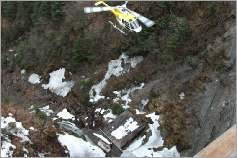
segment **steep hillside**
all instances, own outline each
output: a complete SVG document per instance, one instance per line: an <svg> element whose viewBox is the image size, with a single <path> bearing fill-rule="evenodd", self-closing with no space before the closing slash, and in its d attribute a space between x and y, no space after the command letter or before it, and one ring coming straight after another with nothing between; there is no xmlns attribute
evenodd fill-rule
<svg viewBox="0 0 237 158"><path fill-rule="evenodd" d="M235 124L236 98L236 2L175 2L171 1L129 2L127 7L153 20L156 24L149 28L143 26L141 33L131 33L125 36L111 26L109 20L115 22L115 17L109 12L84 14L83 6L94 6L94 2L49 2L7 2L1 2L1 34L1 90L1 103L2 107L1 116L6 118L11 115L27 129L37 122L37 128L42 130L33 134L28 138L33 141L33 145L25 142L24 146L29 152L29 156L37 156L39 152L51 153L45 156L71 156L60 143L58 137L65 132L52 118L65 108L76 118L73 122L78 128L90 133L90 130L98 132L101 127L106 126L109 120L105 115L110 116L111 120L128 108L142 123L151 124L153 120L146 117L154 111L158 118L159 126L156 127L164 141L162 146L152 146L152 157L160 151L171 152L175 145L181 156L193 156L225 131ZM50 116L46 117L42 113L32 114L29 109L33 105L39 108L49 105L53 112ZM152 134L148 129L152 126L147 126L136 139L141 140L140 144L145 146ZM13 144L19 149L22 144L18 143L19 138L5 130L3 139L6 134ZM22 150L14 150L13 156L24 156ZM104 110L97 119L93 116L99 108ZM107 3L113 6L124 4L123 2L112 1ZM53 74L63 69L63 74L57 75L57 79L52 79ZM93 124L86 125L86 117L92 120ZM87 136L80 135L78 139L88 140ZM77 135L74 132L65 130L71 134ZM52 148L52 142L57 149ZM126 148L133 149L128 144ZM34 118L32 121L26 118ZM36 140L41 136L42 140ZM175 156L179 155L174 151Z"/></svg>

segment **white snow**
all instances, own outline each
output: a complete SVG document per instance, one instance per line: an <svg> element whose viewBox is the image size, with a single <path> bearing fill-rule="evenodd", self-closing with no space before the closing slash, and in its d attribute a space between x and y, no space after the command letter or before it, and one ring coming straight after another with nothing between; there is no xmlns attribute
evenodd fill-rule
<svg viewBox="0 0 237 158"><path fill-rule="evenodd" d="M7 140L5 141L1 140L1 157L12 157L12 155L14 151L15 148L16 150L16 146L12 144L11 145L11 140L7 137L3 137ZM13 150L9 150L9 149L11 146Z"/></svg>
<svg viewBox="0 0 237 158"><path fill-rule="evenodd" d="M117 117L116 115L112 114L112 110L111 109L107 110L110 112L108 113L103 116L105 118L105 122L106 121L111 118L114 119ZM110 122L111 122L111 121L110 120Z"/></svg>
<svg viewBox="0 0 237 158"><path fill-rule="evenodd" d="M62 111L63 112L59 112L57 115L57 116L62 118L63 119L70 119L74 120L75 118L75 116L69 113L65 107Z"/></svg>
<svg viewBox="0 0 237 158"><path fill-rule="evenodd" d="M34 73L29 77L28 81L33 84L40 83L41 81L40 80L40 76L38 74L34 74Z"/></svg>
<svg viewBox="0 0 237 158"><path fill-rule="evenodd" d="M145 112L144 111L140 111L137 109L135 109L137 115L138 114L145 114Z"/></svg>
<svg viewBox="0 0 237 158"><path fill-rule="evenodd" d="M104 137L103 136L96 133L94 133L92 134L98 137L106 143L109 144L111 144L111 142L109 141Z"/></svg>
<svg viewBox="0 0 237 158"><path fill-rule="evenodd" d="M34 131L34 127L30 127L29 129Z"/></svg>
<svg viewBox="0 0 237 158"><path fill-rule="evenodd" d="M49 83L47 84L43 84L44 89L48 89L52 92L60 96L61 96L65 97L69 91L71 91L72 86L73 88L74 82L72 81L65 82L67 81L62 82L62 79L65 79L64 72L65 74L65 68L62 68L56 71L51 72L50 75Z"/></svg>
<svg viewBox="0 0 237 158"><path fill-rule="evenodd" d="M147 104L149 101L149 99L145 99L147 100L141 100L141 102L143 106L147 105Z"/></svg>
<svg viewBox="0 0 237 158"><path fill-rule="evenodd" d="M138 139L134 141L128 146L127 150L132 151L136 149L141 146L143 142L146 137L145 134L143 137L139 137Z"/></svg>
<svg viewBox="0 0 237 158"><path fill-rule="evenodd" d="M12 52L13 50L14 49L10 49L8 50Z"/></svg>
<svg viewBox="0 0 237 158"><path fill-rule="evenodd" d="M94 111L97 112L98 112L102 114L107 111L107 110L99 108L98 108Z"/></svg>
<svg viewBox="0 0 237 158"><path fill-rule="evenodd" d="M113 136L117 139L121 139L129 133L127 132L131 132L133 131L139 127L137 121L134 121L133 118L130 117L125 123L125 124L118 127L118 128L111 132L112 137Z"/></svg>
<svg viewBox="0 0 237 158"><path fill-rule="evenodd" d="M101 149L97 146L93 145L89 142L87 142L80 138L78 138L72 135L66 134L64 135L58 134L58 139L60 143L64 146L66 146L69 151L70 157L105 157L106 154L104 153L102 149Z"/></svg>
<svg viewBox="0 0 237 158"><path fill-rule="evenodd" d="M124 109L128 109L129 107L129 105L128 104L132 101L130 97L130 94L134 91L138 89L142 89L144 85L144 83L141 83L140 86L130 88L126 90L126 89L119 91L114 91L112 92L118 96L112 100L116 103L120 103L117 101L121 100L125 102L125 104L121 104Z"/></svg>
<svg viewBox="0 0 237 158"><path fill-rule="evenodd" d="M24 147L22 147L22 150L27 153L29 153L28 149L27 149ZM26 156L27 156L27 155L26 154Z"/></svg>
<svg viewBox="0 0 237 158"><path fill-rule="evenodd" d="M184 99L185 95L185 94L186 93L182 92L179 94L180 98L180 99Z"/></svg>
<svg viewBox="0 0 237 158"><path fill-rule="evenodd" d="M120 59L115 60L111 60L108 64L108 69L105 75L103 80L99 83L97 85L93 85L90 90L89 92L90 98L90 102L95 102L101 99L104 99L105 97L106 96L102 96L101 93L102 89L106 86L107 82L108 79L113 75L117 77L127 72L129 72L129 68L126 69L122 67L122 63L126 64L130 64L130 67L135 68L135 66L143 60L143 57L137 57L129 59L128 59L129 57L123 53L119 58ZM93 93L94 92L97 94L93 95Z"/></svg>
<svg viewBox="0 0 237 158"><path fill-rule="evenodd" d="M143 112L145 106L146 106L149 101L149 99L145 99L147 100L141 100L142 106L140 109L141 110L135 109L137 115L138 114L145 114L144 110Z"/></svg>
<svg viewBox="0 0 237 158"><path fill-rule="evenodd" d="M50 152L38 152L38 156L41 157L45 157L46 154L50 154Z"/></svg>
<svg viewBox="0 0 237 158"><path fill-rule="evenodd" d="M57 117L53 117L52 120L53 121L57 120L58 118Z"/></svg>
<svg viewBox="0 0 237 158"><path fill-rule="evenodd" d="M26 72L27 71L23 69L22 71L21 69L21 74L25 74Z"/></svg>
<svg viewBox="0 0 237 158"><path fill-rule="evenodd" d="M159 117L157 114L156 116L154 111L153 113L146 115L146 117L150 117L152 119L153 123L154 124L149 124L149 128L148 131L151 131L151 135L148 140L144 145L141 145L143 140L144 140L144 136L139 139L134 141L127 149L129 150L135 155L139 157L179 157L180 155L177 150L175 146L170 149L165 148L161 151L157 151L156 153L153 149L158 147L163 146L164 141L162 138L158 129L159 125L158 121Z"/></svg>
<svg viewBox="0 0 237 158"><path fill-rule="evenodd" d="M30 139L26 136L29 135L29 130L27 130L23 127L21 122L16 122L15 118L10 117L12 116L8 117L5 118L1 116L1 129L3 129L8 128L5 130L8 130L11 134L21 138L20 142L24 142L28 141L28 142L32 143ZM9 125L8 124L12 122L15 123L15 127L13 128L9 128Z"/></svg>
<svg viewBox="0 0 237 158"><path fill-rule="evenodd" d="M41 108L38 108L48 116L50 116L53 112L53 111L49 109L49 105L46 106Z"/></svg>
<svg viewBox="0 0 237 158"><path fill-rule="evenodd" d="M49 109L49 105L46 106L38 109L40 110L40 111L44 113L48 116L50 116L53 112L53 111ZM29 107L28 109L32 110L34 107L34 105L31 105L30 109ZM34 110L29 113L33 113L36 111Z"/></svg>

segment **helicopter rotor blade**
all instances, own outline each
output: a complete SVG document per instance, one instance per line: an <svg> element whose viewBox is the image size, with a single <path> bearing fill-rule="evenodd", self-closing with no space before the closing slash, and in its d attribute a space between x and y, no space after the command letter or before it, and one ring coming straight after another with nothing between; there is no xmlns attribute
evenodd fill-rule
<svg viewBox="0 0 237 158"><path fill-rule="evenodd" d="M84 12L87 13L97 12L108 11L112 10L118 7L84 7Z"/></svg>
<svg viewBox="0 0 237 158"><path fill-rule="evenodd" d="M131 10L127 8L126 9L132 13L133 14L135 14L133 15L139 19L137 20L139 20L145 25L148 27L150 27L154 25L155 23L155 22L145 17L138 13Z"/></svg>

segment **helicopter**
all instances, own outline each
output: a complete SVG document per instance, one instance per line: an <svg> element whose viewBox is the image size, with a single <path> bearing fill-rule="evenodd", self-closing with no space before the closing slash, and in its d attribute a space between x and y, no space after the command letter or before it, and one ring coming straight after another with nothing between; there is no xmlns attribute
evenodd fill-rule
<svg viewBox="0 0 237 158"><path fill-rule="evenodd" d="M103 1L97 1L95 4L95 6L97 6L101 4L105 6L106 7L84 7L84 12L87 13L98 12L107 11L111 11L115 16L117 21L122 27L122 29L119 28L114 24L110 21L109 21L114 28L118 30L122 33L126 35L128 35L123 31L123 27L124 28L130 32L134 32L137 33L141 31L142 30L142 26L139 24L138 20L144 24L145 26L150 27L154 25L156 23L151 20L145 17L140 14L133 11L127 8L126 5L128 2L129 1L125 1L125 2L123 5L119 6L110 6Z"/></svg>

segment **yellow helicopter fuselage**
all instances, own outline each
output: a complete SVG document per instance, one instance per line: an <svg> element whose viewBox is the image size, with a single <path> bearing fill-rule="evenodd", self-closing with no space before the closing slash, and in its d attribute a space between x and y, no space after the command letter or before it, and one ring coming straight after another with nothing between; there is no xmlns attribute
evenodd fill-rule
<svg viewBox="0 0 237 158"><path fill-rule="evenodd" d="M116 19L120 25L130 31L140 32L141 31L141 27L138 22L136 17L132 14L122 7L120 8L111 9L110 11L115 15ZM102 1L99 1L95 3L96 6L100 4L102 4L107 7L111 7L109 5Z"/></svg>

